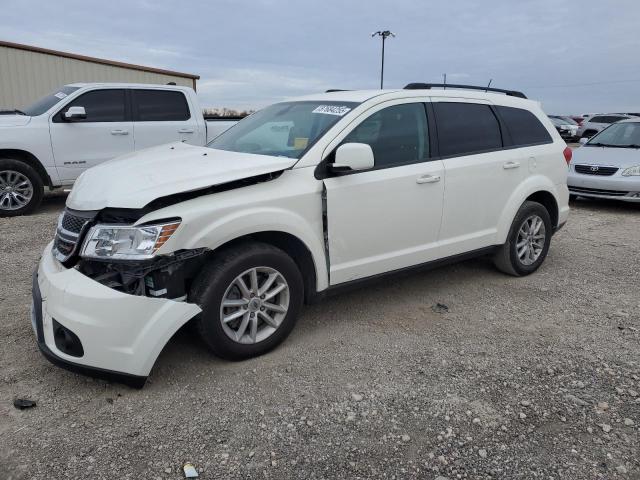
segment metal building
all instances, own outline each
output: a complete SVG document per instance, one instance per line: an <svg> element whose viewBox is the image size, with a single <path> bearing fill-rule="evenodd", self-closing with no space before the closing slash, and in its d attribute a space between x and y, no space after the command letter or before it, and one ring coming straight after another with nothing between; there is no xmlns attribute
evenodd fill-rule
<svg viewBox="0 0 640 480"><path fill-rule="evenodd" d="M117 82L163 84L174 82L178 85L196 88L196 80L201 77L196 75L113 61L4 41L0 41L0 108L19 108L27 105L65 84L81 82Z"/></svg>

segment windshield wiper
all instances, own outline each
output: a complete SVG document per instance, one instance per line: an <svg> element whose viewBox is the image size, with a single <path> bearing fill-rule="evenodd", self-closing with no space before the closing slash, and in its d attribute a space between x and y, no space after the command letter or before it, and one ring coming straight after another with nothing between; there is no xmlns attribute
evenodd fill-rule
<svg viewBox="0 0 640 480"><path fill-rule="evenodd" d="M14 114L25 115L27 114L22 111L17 109L14 109L10 110L0 110L0 114L9 115Z"/></svg>
<svg viewBox="0 0 640 480"><path fill-rule="evenodd" d="M607 144L596 142L589 142L584 145L590 146L607 147L613 147L614 145Z"/></svg>
<svg viewBox="0 0 640 480"><path fill-rule="evenodd" d="M616 147L623 148L631 148L638 149L640 148L640 144L627 144L623 145L619 145Z"/></svg>

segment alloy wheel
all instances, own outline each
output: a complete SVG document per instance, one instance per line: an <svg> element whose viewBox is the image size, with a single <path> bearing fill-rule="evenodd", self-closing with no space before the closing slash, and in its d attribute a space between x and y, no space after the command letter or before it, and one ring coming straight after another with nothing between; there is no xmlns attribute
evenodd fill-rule
<svg viewBox="0 0 640 480"><path fill-rule="evenodd" d="M4 170L0 172L0 210L17 210L26 206L32 199L34 192L33 184L25 174L12 170Z"/></svg>
<svg viewBox="0 0 640 480"><path fill-rule="evenodd" d="M225 291L220 308L220 320L225 334L234 341L243 344L254 344L262 341L271 336L279 327L286 316L289 307L290 297L289 287L283 275L275 269L268 267L256 267L245 271L234 279Z"/></svg>
<svg viewBox="0 0 640 480"><path fill-rule="evenodd" d="M526 218L520 226L516 242L516 252L521 263L528 266L536 262L542 253L545 244L546 236L546 231L544 222L540 216L534 214Z"/></svg>

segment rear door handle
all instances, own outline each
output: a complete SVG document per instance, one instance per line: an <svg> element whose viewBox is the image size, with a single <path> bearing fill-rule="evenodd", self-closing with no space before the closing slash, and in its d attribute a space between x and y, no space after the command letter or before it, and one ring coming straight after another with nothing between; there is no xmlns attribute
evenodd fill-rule
<svg viewBox="0 0 640 480"><path fill-rule="evenodd" d="M521 167L519 162L510 161L505 163L503 165L504 170L505 169L513 169Z"/></svg>
<svg viewBox="0 0 640 480"><path fill-rule="evenodd" d="M417 184L421 184L434 183L439 182L441 178L439 175L432 175L428 174L417 178L416 181Z"/></svg>
<svg viewBox="0 0 640 480"><path fill-rule="evenodd" d="M111 133L113 135L127 135L130 133L126 130L116 129L117 130L112 130Z"/></svg>
<svg viewBox="0 0 640 480"><path fill-rule="evenodd" d="M194 133L195 130L193 129L186 128L182 128L178 130L178 133Z"/></svg>

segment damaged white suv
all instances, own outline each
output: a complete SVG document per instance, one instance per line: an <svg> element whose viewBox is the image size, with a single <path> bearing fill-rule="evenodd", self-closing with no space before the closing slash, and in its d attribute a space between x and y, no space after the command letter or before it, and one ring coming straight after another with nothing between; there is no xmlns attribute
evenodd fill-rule
<svg viewBox="0 0 640 480"><path fill-rule="evenodd" d="M52 361L64 367L141 386L166 343L181 326L193 319L204 341L216 355L232 360L261 355L282 342L292 330L303 304L346 285L416 266L430 266L475 255L492 254L499 269L515 276L533 273L546 257L552 234L566 222L568 214L567 166L571 153L539 105L518 92L462 86L456 90L429 84L409 84L404 90L334 91L275 104L248 117L204 147L175 143L131 154L90 169L77 180L61 216L54 241L46 248L34 277L32 320L41 351Z"/></svg>

